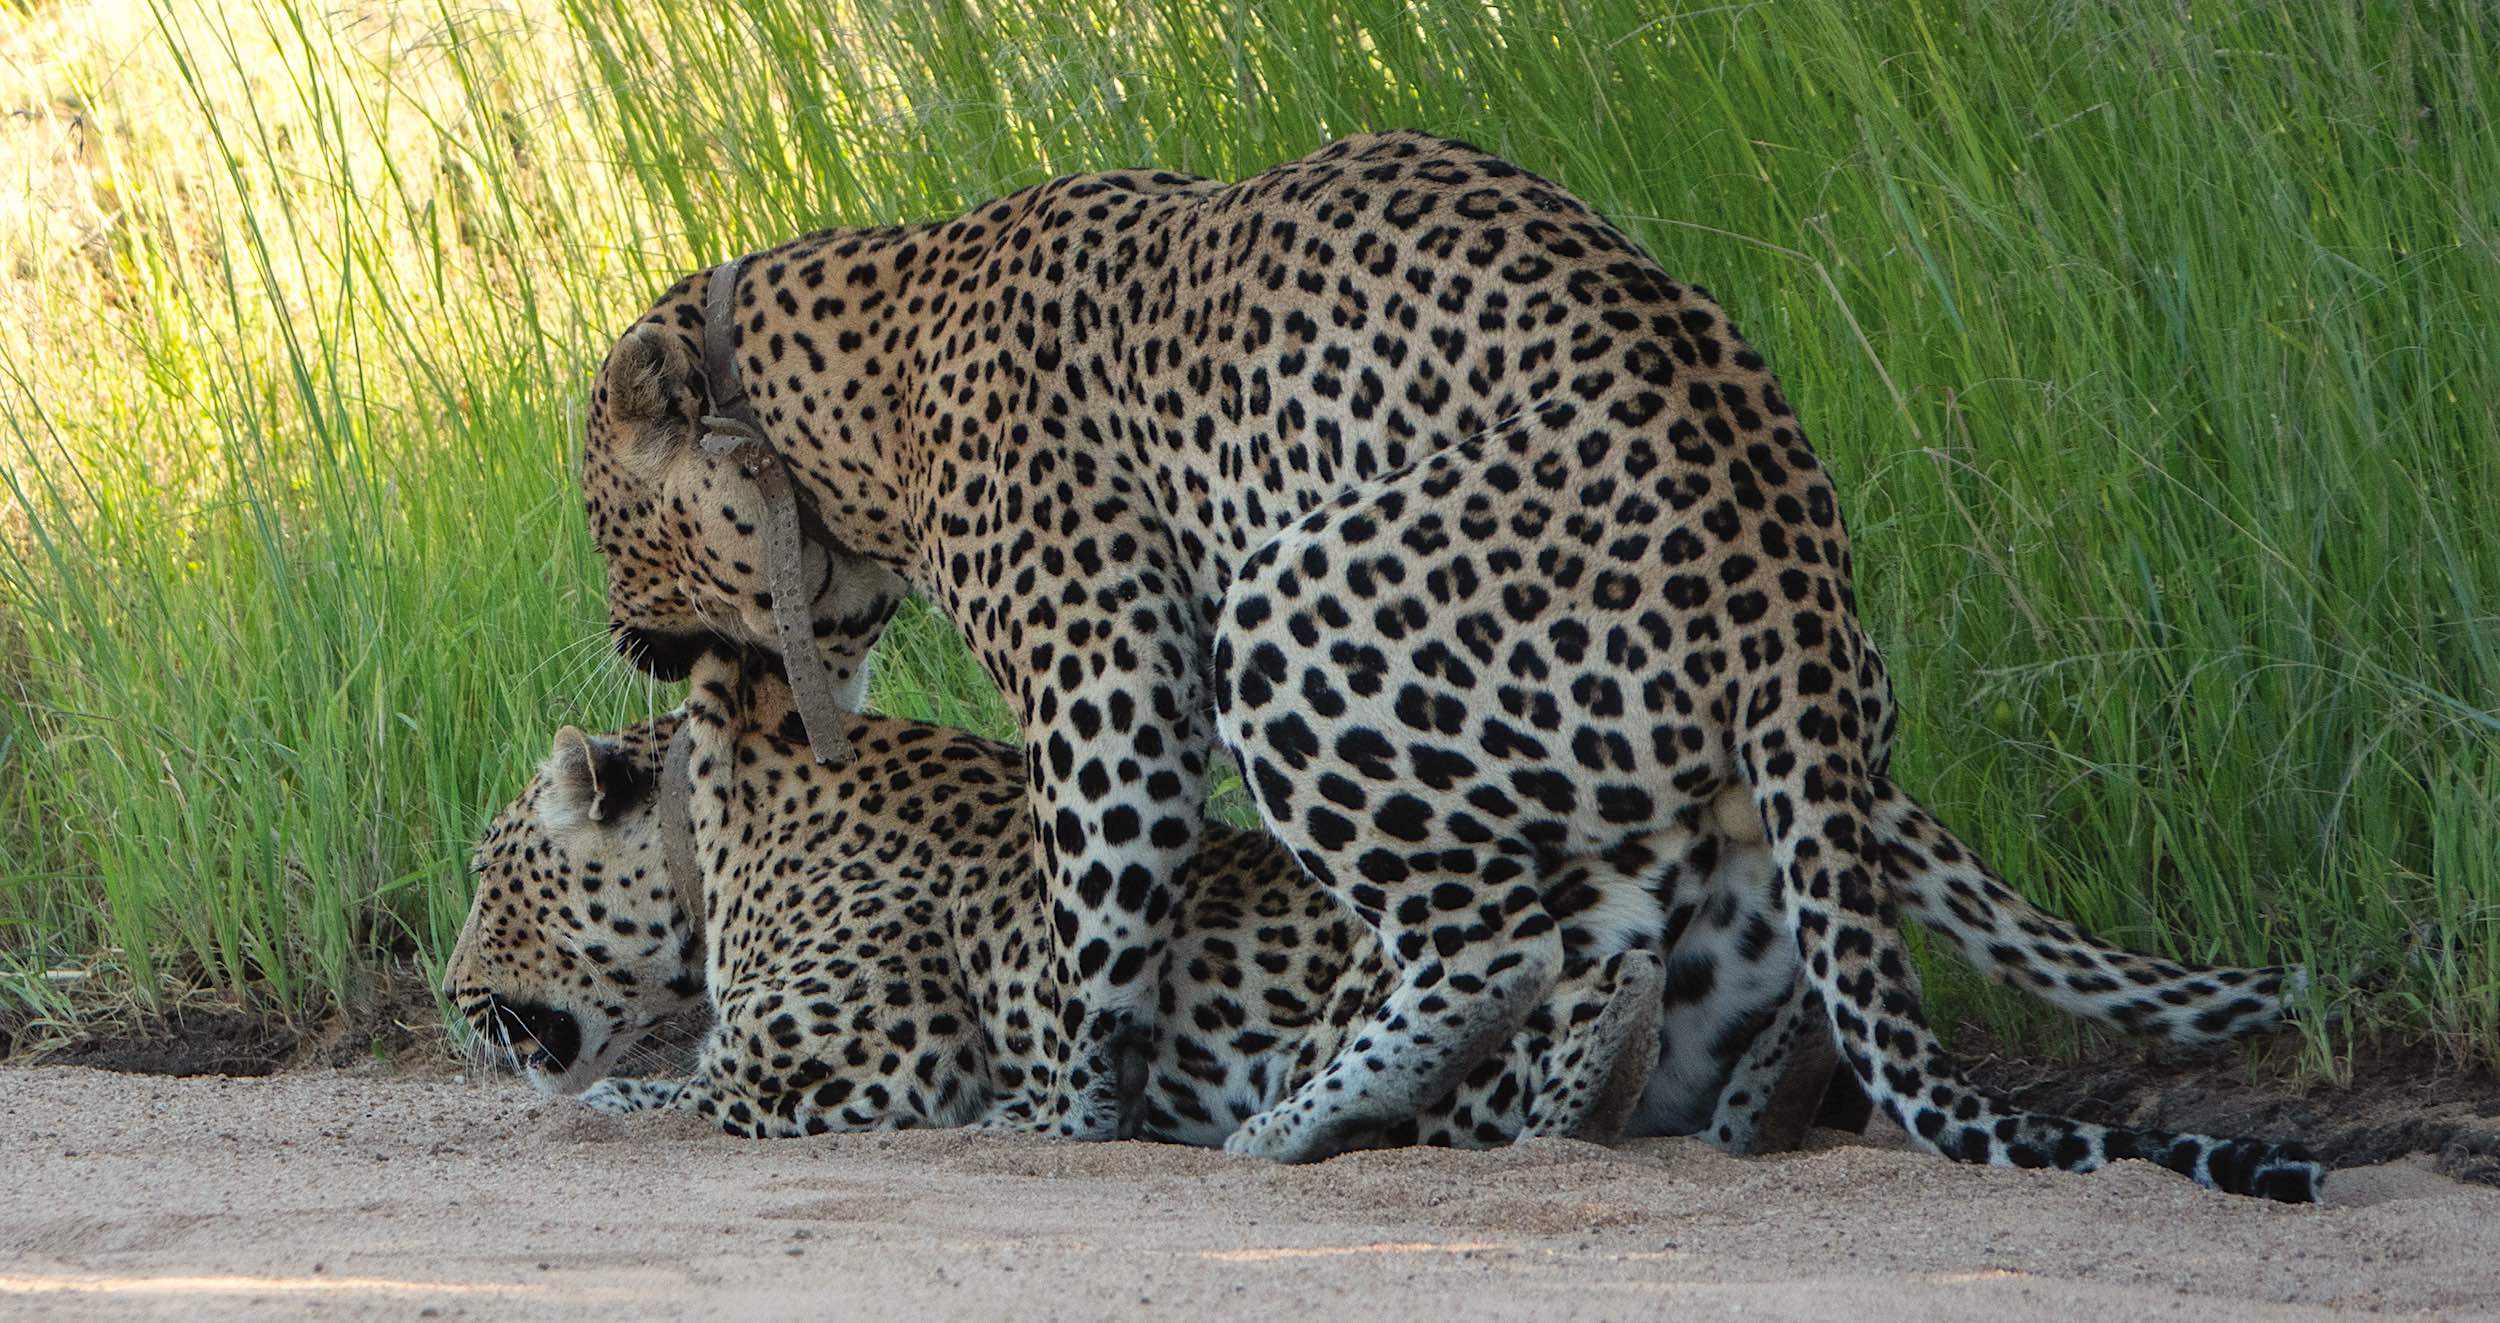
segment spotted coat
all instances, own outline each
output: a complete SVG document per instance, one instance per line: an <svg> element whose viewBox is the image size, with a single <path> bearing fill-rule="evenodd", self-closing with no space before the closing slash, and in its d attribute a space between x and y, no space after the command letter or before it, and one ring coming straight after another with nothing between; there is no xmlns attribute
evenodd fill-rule
<svg viewBox="0 0 2500 1323"><path fill-rule="evenodd" d="M1147 1049L1185 861L1197 850L1210 753L1220 742L1242 769L1265 822L1379 936L1398 981L1327 1069L1229 1138L1236 1152L1312 1160L1446 1092L1549 998L1576 996L1544 874L1665 830L1688 830L1727 787L1751 798L1784 894L1786 924L1841 1057L1878 1106L1926 1147L1964 1160L2080 1169L2139 1152L2221 1187L2305 1199L2317 1174L2302 1154L2251 1141L2148 1149L2133 1135L2025 1112L1971 1085L1926 1028L1898 932L1892 865L1975 874L1977 866L1888 780L1895 711L1886 672L1858 623L1839 501L1775 378L1704 290L1679 282L1568 192L1467 145L1398 132L1351 138L1231 185L1145 170L1066 177L927 225L815 233L756 256L733 291L735 360L771 447L832 536L811 551L819 635L854 646L914 587L946 611L1020 715L1062 999L1047 1049L1061 1066L1041 1123L1076 1137L1119 1132L1124 1063ZM611 352L593 395L582 481L620 648L664 676L712 639L773 647L752 476L694 443L711 391L699 368L705 274L672 288ZM2154 1005L2168 974L2146 965L2112 991ZM1590 884L1598 901L1641 885L1629 868Z"/></svg>
<svg viewBox="0 0 2500 1323"><path fill-rule="evenodd" d="M733 1134L782 1135L894 1126L1023 1123L1048 1083L1034 1028L1051 1014L1044 899L1014 751L940 726L865 717L845 727L863 755L839 768L814 765L783 686L751 657L700 661L687 709L593 739L568 728L532 784L496 820L476 852L477 897L445 982L483 1046L606 1111L678 1106L713 1117ZM1710 833L1651 840L1649 905L1576 908L1568 945L1598 966L1587 1000L1538 1014L1446 1096L1358 1141L1486 1146L1525 1135L1700 1134L1735 1152L1791 1146L1812 1113L1830 1061L1803 1049L1828 1041L1782 924L1781 896L1743 796L1728 796ZM1160 1008L1167 1028L1139 1105L1145 1137L1210 1146L1315 1075L1393 982L1372 934L1262 833L1215 829L1191 867ZM1979 908L1909 893L1916 913L1998 978L2046 990L2065 1009L2107 1020L2124 1002L2073 996L2055 971L2134 957L2088 942L2000 962L2004 935L2050 922L2021 902ZM703 989L715 1019L692 1077L609 1077L625 1046ZM668 876L655 792L664 748L691 721L697 880ZM1558 893L1579 889L1608 863L1579 860L1552 875ZM2212 970L2198 1012L2226 1008L2236 996Z"/></svg>

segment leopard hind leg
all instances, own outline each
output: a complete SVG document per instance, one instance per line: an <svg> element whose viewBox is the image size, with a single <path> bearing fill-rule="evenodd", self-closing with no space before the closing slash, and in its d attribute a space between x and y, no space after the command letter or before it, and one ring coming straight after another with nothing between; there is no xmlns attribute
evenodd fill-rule
<svg viewBox="0 0 2500 1323"><path fill-rule="evenodd" d="M1828 1090L1847 1079L1825 1023L1822 1002L1811 983L1796 977L1788 994L1751 1035L1717 1092L1707 1122L1697 1133L1713 1146L1732 1153L1753 1154L1790 1151L1801 1145L1806 1131L1819 1121Z"/></svg>
<svg viewBox="0 0 2500 1323"><path fill-rule="evenodd" d="M1608 1143L1621 1135L1634 1112L1656 1061L1665 977L1663 962L1647 947L1634 947L1601 959L1577 958L1570 963L1554 997L1531 1018L1530 1031L1547 1030L1535 1041L1525 1077L1526 1109L1518 1139L1554 1136Z"/></svg>
<svg viewBox="0 0 2500 1323"><path fill-rule="evenodd" d="M1388 995L1355 1029L1327 1065L1282 1101L1244 1122L1225 1141L1226 1152L1287 1162L1311 1162L1376 1141L1383 1128L1411 1121L1465 1081L1549 997L1564 965L1560 933L1539 902L1524 859L1496 854L1488 864L1443 881L1484 903L1464 909L1435 909L1427 899L1438 885L1427 871L1408 866L1402 876L1425 907L1399 916L1368 905L1361 889L1340 889L1323 863L1308 856L1276 817L1270 823L1304 856L1305 866L1377 928L1395 971Z"/></svg>
<svg viewBox="0 0 2500 1323"><path fill-rule="evenodd" d="M1789 941L1782 892L1748 795L1733 788L1712 805L1713 835L1701 844L1689 873L1698 881L1682 894L1668 942L1658 1056L1630 1130L1639 1135L1696 1134L1735 1153L1790 1146L1812 1117L1772 1119L1765 1109L1828 1078L1832 1068L1827 1039L1812 1011L1794 944Z"/></svg>
<svg viewBox="0 0 2500 1323"><path fill-rule="evenodd" d="M1561 926L1566 957L1565 971L1545 1004L1530 1017L1522 1036L1526 1108L1519 1137L1562 1136L1606 1141L1621 1133L1634 1111L1657 1060L1659 1019L1664 1005L1665 973L1660 954L1668 925L1668 902L1687 890L1697 858L1706 866L1707 844L1696 831L1677 827L1633 836L1605 852L1572 859L1550 870L1542 885L1545 907Z"/></svg>

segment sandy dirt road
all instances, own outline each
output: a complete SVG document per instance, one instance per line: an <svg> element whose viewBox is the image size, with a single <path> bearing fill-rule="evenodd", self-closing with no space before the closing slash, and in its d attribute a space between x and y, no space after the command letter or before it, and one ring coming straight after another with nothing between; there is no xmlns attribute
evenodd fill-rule
<svg viewBox="0 0 2500 1323"><path fill-rule="evenodd" d="M539 1099L516 1082L314 1072L251 1080L155 1078L56 1068L0 1071L0 1318L619 1318L1380 1320L1760 1318L1969 1320L2298 1319L2362 1310L2500 1319L2500 1189L2460 1184L2409 1162L2337 1173L2324 1208L2292 1208L2214 1195L2136 1162L2091 1176L1973 1169L1855 1138L1801 1155L1739 1161L1688 1141L1643 1141L1615 1150L1554 1140L1486 1154L1397 1150L1286 1170L1199 1151L1131 1144L1088 1146L946 1132L762 1142L731 1140L676 1116L614 1120Z"/></svg>

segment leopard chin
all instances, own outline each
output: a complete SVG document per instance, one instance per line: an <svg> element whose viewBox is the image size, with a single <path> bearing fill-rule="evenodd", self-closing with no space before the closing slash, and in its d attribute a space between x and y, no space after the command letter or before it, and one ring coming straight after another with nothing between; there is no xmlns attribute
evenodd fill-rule
<svg viewBox="0 0 2500 1323"><path fill-rule="evenodd" d="M611 621L610 630L618 654L637 670L659 681L673 683L685 680L698 659L717 648L731 646L716 636L702 633L664 633Z"/></svg>

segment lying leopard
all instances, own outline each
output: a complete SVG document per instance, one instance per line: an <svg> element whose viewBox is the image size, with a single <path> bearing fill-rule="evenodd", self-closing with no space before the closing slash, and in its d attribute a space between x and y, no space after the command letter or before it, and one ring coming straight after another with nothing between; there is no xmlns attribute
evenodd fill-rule
<svg viewBox="0 0 2500 1323"><path fill-rule="evenodd" d="M678 282L612 348L591 396L582 482L619 650L665 679L718 640L796 657L803 695L825 691L811 641L848 653L915 587L950 615L1021 718L1060 1012L1041 1032L1057 1071L1038 1123L1079 1138L1117 1134L1128 1058L1149 1044L1216 741L1233 756L1270 831L1378 937L1394 984L1327 1066L1227 1138L1231 1150L1291 1161L1319 1158L1447 1093L1548 1001L1577 999L1552 874L1576 866L1599 909L1640 903L1652 837L1689 832L1729 789L1750 801L1783 893L1784 926L1842 1058L1876 1105L1927 1149L1966 1161L2086 1169L2140 1151L2131 1135L2024 1111L1972 1085L1926 1027L1894 912L1902 892L2001 887L1888 777L1896 714L1887 673L1858 622L1839 502L1771 371L1704 291L1678 282L1575 197L1477 148L1406 132L1350 138L1232 185L1149 170L1066 176L931 224L815 233ZM2223 1189L2305 1199L2316 1171L2299 1152L2239 1141L2163 1159ZM2161 1016L2158 997L2097 968L2048 975ZM838 756L838 720L814 699L805 724L820 756ZM2270 996L2271 974L2216 1013Z"/></svg>
<svg viewBox="0 0 2500 1323"><path fill-rule="evenodd" d="M834 769L815 764L782 680L752 659L699 661L686 709L594 739L566 727L532 785L497 818L476 852L477 897L444 982L480 1041L512 1054L546 1090L576 1092L599 1109L691 1108L746 1136L1020 1120L1050 1062L1036 1050L1035 1026L1055 1013L1042 931L1046 910L1014 751L943 726L855 717L844 733L861 756ZM1655 843L1653 904L1633 910L1576 910L1572 944L1596 963L1590 1000L1531 1023L1448 1096L1361 1142L1488 1146L1528 1135L1700 1134L1740 1153L1793 1145L1830 1070L1826 1038L1782 926L1768 857L1739 796L1706 831ZM1211 1146L1324 1066L1392 981L1371 934L1263 834L1214 828L1189 873L1172 970L1158 991L1168 1033L1145 1080L1143 1135ZM2264 1027L2279 1008L2236 991L2266 981L2258 972L2172 968L2082 939L2009 894L1990 900L1975 886L1965 894L1910 892L1912 910L1985 969L2076 1013L2199 1041ZM708 989L716 1018L691 1079L603 1078L625 1044ZM668 876L657 784L682 724L697 788L689 818L707 884ZM2132 1016L2136 997L2074 991L2068 971L2164 969L2164 1017ZM1593 1089L1574 1090L1587 1062L1605 1063ZM2176 1148L2178 1137L2145 1134L2140 1152ZM1576 868L1563 868L1558 888L1580 887Z"/></svg>

